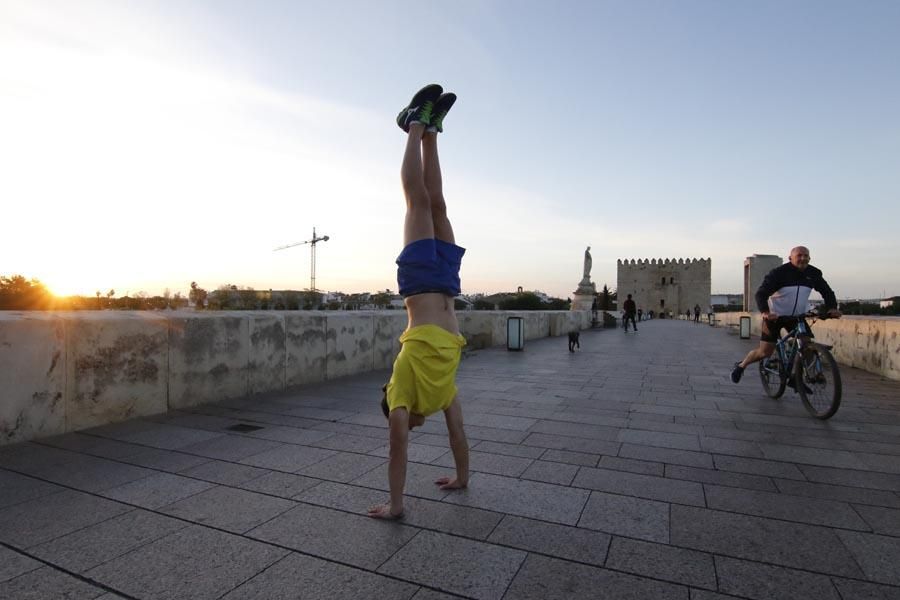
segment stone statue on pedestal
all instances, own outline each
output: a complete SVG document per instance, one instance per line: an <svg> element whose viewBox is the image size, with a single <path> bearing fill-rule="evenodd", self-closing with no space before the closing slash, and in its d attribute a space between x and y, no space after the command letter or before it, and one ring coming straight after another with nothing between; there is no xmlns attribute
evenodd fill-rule
<svg viewBox="0 0 900 600"><path fill-rule="evenodd" d="M589 281L590 277L590 273L592 266L592 258L590 252L590 245L585 249L584 258L583 279Z"/></svg>
<svg viewBox="0 0 900 600"><path fill-rule="evenodd" d="M590 246L588 246L584 252L583 273L583 277L574 293L574 297L571 306L571 310L590 310L593 304L596 293L596 289L595 285L590 278L590 272L592 268L592 258L590 252Z"/></svg>

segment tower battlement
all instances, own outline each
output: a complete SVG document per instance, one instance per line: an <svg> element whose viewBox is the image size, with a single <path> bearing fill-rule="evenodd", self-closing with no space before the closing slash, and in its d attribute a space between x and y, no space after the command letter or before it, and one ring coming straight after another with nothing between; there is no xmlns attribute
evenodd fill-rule
<svg viewBox="0 0 900 600"><path fill-rule="evenodd" d="M693 258L621 258L617 260L617 294L620 306L627 294L631 294L636 303L644 312L667 313L681 316L698 304L705 313L710 303L711 283L711 258Z"/></svg>

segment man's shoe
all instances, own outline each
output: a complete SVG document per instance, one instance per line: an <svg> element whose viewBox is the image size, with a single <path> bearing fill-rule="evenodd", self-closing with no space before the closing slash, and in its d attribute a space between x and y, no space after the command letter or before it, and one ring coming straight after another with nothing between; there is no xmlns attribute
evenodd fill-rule
<svg viewBox="0 0 900 600"><path fill-rule="evenodd" d="M431 132L443 132L442 124L444 119L458 97L453 92L440 95L434 105L431 118L430 125L427 130Z"/></svg>
<svg viewBox="0 0 900 600"><path fill-rule="evenodd" d="M733 383L737 384L741 379L742 375L744 371L744 367L740 366L740 362L734 364L734 366L731 372L731 379Z"/></svg>
<svg viewBox="0 0 900 600"><path fill-rule="evenodd" d="M441 86L437 84L429 84L422 88L415 94L407 107L400 111L397 118L397 125L407 133L411 123L416 122L421 123L427 127L431 125L432 116L435 103L441 95L443 90Z"/></svg>

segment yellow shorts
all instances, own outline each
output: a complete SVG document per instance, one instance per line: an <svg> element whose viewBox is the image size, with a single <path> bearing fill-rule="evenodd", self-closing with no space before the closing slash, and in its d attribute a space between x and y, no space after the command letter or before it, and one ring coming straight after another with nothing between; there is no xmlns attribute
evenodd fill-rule
<svg viewBox="0 0 900 600"><path fill-rule="evenodd" d="M461 357L461 348L467 344L463 336L454 334L436 325L427 324L408 329L399 337L402 347L394 363L392 375L387 387L386 396L389 410L400 407L406 408L409 412L426 416L448 408L457 392L455 377Z"/></svg>

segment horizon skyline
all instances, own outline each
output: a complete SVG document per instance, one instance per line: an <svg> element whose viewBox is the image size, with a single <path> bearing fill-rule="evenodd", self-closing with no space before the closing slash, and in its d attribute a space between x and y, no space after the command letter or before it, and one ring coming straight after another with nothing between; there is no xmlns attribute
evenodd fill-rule
<svg viewBox="0 0 900 600"><path fill-rule="evenodd" d="M234 0L159 0L154 2L7 0L0 5L0 190L7 227L0 239L0 271L41 280L56 294L92 296L96 289L156 291L235 284L259 289L304 287L309 280L309 253L303 248L273 253L275 247L305 239L313 229L331 239L318 249L317 287L328 289L395 289L404 208L398 173L405 139L392 119L420 85L435 80L460 96L440 137L444 189L459 245L468 249L462 267L462 291L536 289L565 299L578 287L583 249L592 246L594 283L616 285L616 259L711 257L714 294L743 289L743 259L756 253L787 257L790 247L805 244L839 298L871 298L900 291L900 164L900 77L900 40L891 25L900 21L900 3L882 0L861 4L838 0L725 4L709 0L630 3L578 0L554 7L535 0L462 0L451 8L429 0L417 7L425 28L408 28L391 17L404 6L395 0L376 5L360 0L250 5Z"/></svg>

